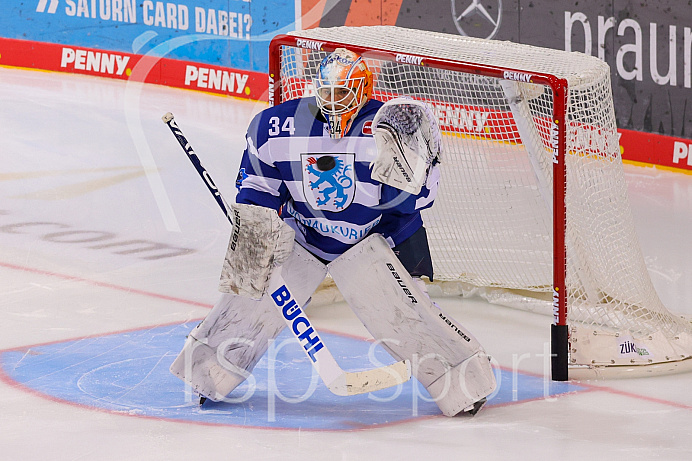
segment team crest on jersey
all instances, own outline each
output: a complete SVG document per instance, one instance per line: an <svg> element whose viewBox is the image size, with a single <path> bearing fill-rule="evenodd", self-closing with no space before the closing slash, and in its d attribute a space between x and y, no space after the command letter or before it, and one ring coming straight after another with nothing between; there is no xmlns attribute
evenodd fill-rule
<svg viewBox="0 0 692 461"><path fill-rule="evenodd" d="M334 154L301 154L303 173L303 189L307 203L314 209L319 210L335 212L343 211L352 203L355 193L354 160L356 154L348 153L338 153Z"/></svg>

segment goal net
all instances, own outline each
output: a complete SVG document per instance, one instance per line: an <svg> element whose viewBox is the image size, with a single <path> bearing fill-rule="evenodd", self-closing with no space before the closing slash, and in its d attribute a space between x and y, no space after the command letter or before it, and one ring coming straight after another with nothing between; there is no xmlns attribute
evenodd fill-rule
<svg viewBox="0 0 692 461"><path fill-rule="evenodd" d="M492 302L550 312L553 316L553 380L583 376L676 370L688 365L692 349L692 329L689 322L669 312L656 295L638 243L628 199L616 128L608 64L592 56L525 45L387 26L309 29L276 37L270 48L270 101L274 103L310 95L319 63L331 50L344 46L362 55L375 77L374 97L383 101L405 95L434 105L443 133L442 179L436 204L424 213L436 275L444 291L453 286L465 294L479 293Z"/></svg>

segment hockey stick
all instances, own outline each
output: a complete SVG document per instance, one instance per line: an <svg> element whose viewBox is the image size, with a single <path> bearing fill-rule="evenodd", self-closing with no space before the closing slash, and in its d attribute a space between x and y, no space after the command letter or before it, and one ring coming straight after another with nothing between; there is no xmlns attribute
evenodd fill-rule
<svg viewBox="0 0 692 461"><path fill-rule="evenodd" d="M305 342L303 349L324 383L332 393L342 396L362 394L391 387L408 381L411 376L410 362L406 360L378 368L356 372L346 372L342 370L315 330L301 306L296 303L280 271L274 271L269 283L268 292L273 303L299 343ZM161 118L167 124L231 224L234 224L230 206L226 202L209 174L202 164L183 133L176 123L173 114L169 112Z"/></svg>

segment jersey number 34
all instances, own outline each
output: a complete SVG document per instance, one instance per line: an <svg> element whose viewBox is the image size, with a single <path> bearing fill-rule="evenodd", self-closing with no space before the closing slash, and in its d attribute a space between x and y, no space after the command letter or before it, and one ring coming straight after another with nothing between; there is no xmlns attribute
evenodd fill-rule
<svg viewBox="0 0 692 461"><path fill-rule="evenodd" d="M275 116L270 118L269 121L270 126L268 132L269 136L276 136L283 132L287 132L291 135L293 135L295 131L294 121L294 117L287 117L281 124L281 119Z"/></svg>

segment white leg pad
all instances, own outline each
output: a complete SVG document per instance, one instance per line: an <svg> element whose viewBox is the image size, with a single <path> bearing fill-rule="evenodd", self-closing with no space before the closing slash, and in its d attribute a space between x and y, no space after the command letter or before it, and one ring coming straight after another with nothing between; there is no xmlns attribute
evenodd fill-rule
<svg viewBox="0 0 692 461"><path fill-rule="evenodd" d="M496 381L487 354L481 351L473 355L461 363L452 368L432 383L426 388L444 415L449 416L455 416L474 403L491 394L496 389Z"/></svg>
<svg viewBox="0 0 692 461"><path fill-rule="evenodd" d="M189 385L198 394L215 401L221 401L233 390L247 378L248 372L239 367L234 369L232 365L224 361L223 354L217 356L217 348L210 347L203 341L198 340L190 333L183 349L170 367L170 371Z"/></svg>
<svg viewBox="0 0 692 461"><path fill-rule="evenodd" d="M223 294L220 299L204 320L190 333L183 349L170 367L170 371L192 387L199 394L216 401L221 400L247 378L256 364L267 350L270 341L282 331L286 324L267 295L258 300L234 294ZM326 275L327 268L303 248L296 244L290 257L281 267L282 275L298 303L304 307Z"/></svg>
<svg viewBox="0 0 692 461"><path fill-rule="evenodd" d="M377 234L366 239L329 264L329 270L337 286L349 305L374 338L398 360L409 359L415 376L428 390L445 415L452 416L477 401L493 392L496 386L494 375L486 353L476 339L464 328L438 308L419 287L400 262L381 235Z"/></svg>

